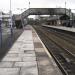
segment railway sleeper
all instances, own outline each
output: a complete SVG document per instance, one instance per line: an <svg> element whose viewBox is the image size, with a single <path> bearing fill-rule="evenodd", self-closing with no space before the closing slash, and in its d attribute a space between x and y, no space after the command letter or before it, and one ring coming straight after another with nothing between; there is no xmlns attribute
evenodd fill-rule
<svg viewBox="0 0 75 75"><path fill-rule="evenodd" d="M60 52L60 56L64 59L65 62L70 63L72 62L65 54L61 53Z"/></svg>

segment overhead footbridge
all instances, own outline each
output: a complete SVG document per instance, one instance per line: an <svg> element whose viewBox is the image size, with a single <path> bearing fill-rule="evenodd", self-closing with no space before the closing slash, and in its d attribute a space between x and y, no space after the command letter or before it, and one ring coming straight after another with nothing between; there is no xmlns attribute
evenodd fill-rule
<svg viewBox="0 0 75 75"><path fill-rule="evenodd" d="M20 20L22 23L22 25L28 24L27 23L27 17L30 15L64 15L65 14L69 16L71 13L69 10L70 9L60 8L30 8L26 10L20 15ZM24 26L22 26L22 27L23 27Z"/></svg>
<svg viewBox="0 0 75 75"><path fill-rule="evenodd" d="M70 11L68 9L62 8L29 8L29 9L25 11L21 14L22 18L23 19L29 16L30 15L62 15L67 14L65 15L70 15Z"/></svg>

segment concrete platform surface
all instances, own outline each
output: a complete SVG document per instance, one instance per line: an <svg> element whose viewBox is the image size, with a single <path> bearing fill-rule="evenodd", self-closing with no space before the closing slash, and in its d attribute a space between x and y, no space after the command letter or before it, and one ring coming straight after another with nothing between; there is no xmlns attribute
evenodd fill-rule
<svg viewBox="0 0 75 75"><path fill-rule="evenodd" d="M27 25L29 26L26 26L24 31L21 35L16 41L10 49L8 53L6 55L2 60L1 62L0 60L0 75L62 75L61 71L59 69L55 63L53 59L50 55L48 57L48 52L47 54L46 49L40 39L35 31L32 27L33 26Z"/></svg>
<svg viewBox="0 0 75 75"><path fill-rule="evenodd" d="M45 26L50 27L63 30L70 31L71 32L75 32L75 28L73 27L68 27L62 26L58 26L46 25L42 25Z"/></svg>

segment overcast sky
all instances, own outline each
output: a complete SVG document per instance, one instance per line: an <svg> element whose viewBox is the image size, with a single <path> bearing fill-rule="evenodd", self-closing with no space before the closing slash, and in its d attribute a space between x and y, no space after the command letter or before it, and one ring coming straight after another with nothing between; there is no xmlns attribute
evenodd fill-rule
<svg viewBox="0 0 75 75"><path fill-rule="evenodd" d="M66 1L66 7L68 8L75 9L75 0L16 0L11 0L12 12L17 14L18 12L18 14L24 11L25 9L24 8L28 9L29 7L29 1L30 1L30 8L50 8L54 7L52 8L57 7L65 7L65 1ZM10 8L10 0L0 0L0 11L9 12ZM22 10L17 10L17 8L24 9L21 11Z"/></svg>

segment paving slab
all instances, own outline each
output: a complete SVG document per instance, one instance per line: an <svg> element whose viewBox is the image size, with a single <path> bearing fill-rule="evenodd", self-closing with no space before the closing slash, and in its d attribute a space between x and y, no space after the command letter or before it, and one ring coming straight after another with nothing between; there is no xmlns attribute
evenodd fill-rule
<svg viewBox="0 0 75 75"><path fill-rule="evenodd" d="M35 66L35 68L37 68L37 64L35 60L34 62L30 61L32 62L15 62L14 67L30 67Z"/></svg>
<svg viewBox="0 0 75 75"><path fill-rule="evenodd" d="M18 53L9 53L4 57L18 57Z"/></svg>
<svg viewBox="0 0 75 75"><path fill-rule="evenodd" d="M9 68L13 67L14 63L15 62L10 62L6 61L8 62L0 62L0 68Z"/></svg>
<svg viewBox="0 0 75 75"><path fill-rule="evenodd" d="M34 48L30 48L28 47L26 48L21 48L21 50L32 50L33 52Z"/></svg>
<svg viewBox="0 0 75 75"><path fill-rule="evenodd" d="M17 61L22 61L21 57L5 57L1 60L4 61L14 61L12 62Z"/></svg>
<svg viewBox="0 0 75 75"><path fill-rule="evenodd" d="M32 62L36 61L36 57L23 57L23 61L29 62L27 61L34 61Z"/></svg>
<svg viewBox="0 0 75 75"><path fill-rule="evenodd" d="M35 53L33 53L29 54L24 52L24 53L17 54L20 55L18 56L23 58L24 57L35 57Z"/></svg>
<svg viewBox="0 0 75 75"><path fill-rule="evenodd" d="M23 75L38 75L37 69L34 67L28 67L24 68L21 68L21 70L20 74Z"/></svg>
<svg viewBox="0 0 75 75"><path fill-rule="evenodd" d="M21 49L16 50L18 49L13 50L13 49L8 52L9 53L11 54L20 53L19 50Z"/></svg>
<svg viewBox="0 0 75 75"><path fill-rule="evenodd" d="M43 48L42 44L39 42L34 42L35 49L36 48Z"/></svg>
<svg viewBox="0 0 75 75"><path fill-rule="evenodd" d="M0 75L19 75L19 73L20 69L18 68L0 68Z"/></svg>

